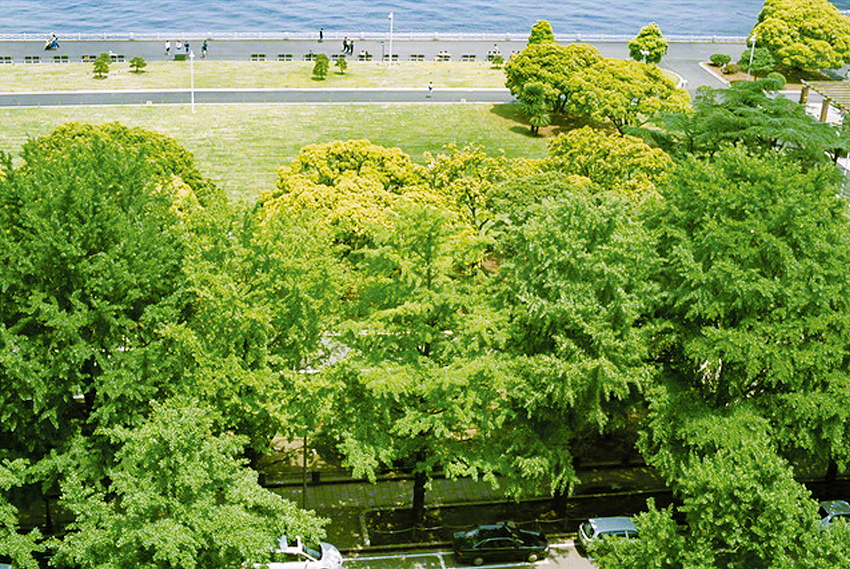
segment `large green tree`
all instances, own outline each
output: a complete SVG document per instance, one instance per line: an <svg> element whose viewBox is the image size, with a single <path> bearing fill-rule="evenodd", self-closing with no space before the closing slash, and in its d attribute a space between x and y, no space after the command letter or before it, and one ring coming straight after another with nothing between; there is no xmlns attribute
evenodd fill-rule
<svg viewBox="0 0 850 569"><path fill-rule="evenodd" d="M840 68L850 60L850 19L840 13L836 7L827 0L766 0L755 27L750 34L751 40L769 49L777 63L787 67L801 69Z"/></svg>
<svg viewBox="0 0 850 569"><path fill-rule="evenodd" d="M597 131L586 126L556 136L549 141L548 154L541 167L545 170L552 170L586 178L601 189L620 191L637 198L656 193L658 185L666 178L668 169L672 168L672 161L664 151L650 146L637 137Z"/></svg>
<svg viewBox="0 0 850 569"><path fill-rule="evenodd" d="M566 495L576 480L572 460L574 445L583 438L618 427L650 377L650 369L644 362L646 343L639 325L648 300L656 294L647 278L655 264L650 237L637 218L636 203L621 192L591 192L554 186L552 195L513 213L500 242L500 299L510 318L507 344L509 379L503 406L507 408L502 441L494 444L504 455L500 469L516 493L540 491Z"/></svg>
<svg viewBox="0 0 850 569"><path fill-rule="evenodd" d="M246 439L230 434L215 435L214 415L195 400L177 400L155 405L149 419L136 428L115 428L108 433L121 443L115 464L108 470L109 485L91 485L73 472L62 482L63 505L74 513L75 519L57 550L57 559L85 568L136 567L154 569L187 569L213 567L235 567L249 559L265 560L279 536L287 534L315 538L323 536L322 521L257 484L257 475L238 458Z"/></svg>
<svg viewBox="0 0 850 569"><path fill-rule="evenodd" d="M722 152L711 163L687 159L677 169L646 222L658 236L658 250L664 261L655 278L660 286L653 312L655 357L665 379L716 411L747 403L769 420L777 448L789 459L823 467L831 459L844 466L850 463L848 422L850 369L850 295L850 233L846 202L837 196L841 176L831 165L808 168L778 154L756 159L739 150Z"/></svg>
<svg viewBox="0 0 850 569"><path fill-rule="evenodd" d="M686 90L679 88L665 72L655 65L611 58L601 60L582 72L574 74L565 84L566 99L565 110L600 122L608 122L621 132L627 127L641 126L656 114L664 112L684 112L690 108L690 97Z"/></svg>
<svg viewBox="0 0 850 569"><path fill-rule="evenodd" d="M493 448L481 442L489 433L498 413L495 403L499 400L494 378L500 373L488 355L489 338L499 324L485 304L477 280L483 278L478 267L481 250L474 233L453 214L417 204L400 204L390 216L394 227L377 232L374 245L356 252L358 281L349 321L343 328L342 342L352 350L334 373L338 387L336 416L327 426L356 475L374 478L379 467L396 464L411 470L414 475L413 502L414 523L422 522L427 481L440 471L450 476L486 473L493 471L481 454L492 456Z"/></svg>
<svg viewBox="0 0 850 569"><path fill-rule="evenodd" d="M144 417L149 401L170 391L169 355L161 332L169 325L186 319L190 302L183 267L186 251L186 232L175 206L175 176L157 170L142 146L112 137L107 129L60 129L48 137L30 142L24 148L21 167L7 167L5 180L0 181L0 276L4 292L0 305L0 371L3 405L15 412L3 413L2 430L11 434L4 452L39 459L53 449L62 449L66 441L80 429L89 435L106 425L136 423Z"/></svg>
<svg viewBox="0 0 850 569"><path fill-rule="evenodd" d="M542 85L546 102L549 108L555 112L562 112L569 91L568 86L569 80L603 59L596 47L585 44L571 44L563 46L553 42L531 43L521 52L512 56L505 66L506 85L514 96L521 97L526 86L533 83Z"/></svg>
<svg viewBox="0 0 850 569"><path fill-rule="evenodd" d="M807 166L835 160L847 142L842 141L845 131L820 122L806 113L804 108L797 103L774 94L782 85L770 77L754 81L736 82L724 89L702 88L698 91L692 110L674 113L662 113L650 121L660 128L640 131L659 146L678 156L692 155L709 157L726 147L739 146L756 155L779 153Z"/></svg>

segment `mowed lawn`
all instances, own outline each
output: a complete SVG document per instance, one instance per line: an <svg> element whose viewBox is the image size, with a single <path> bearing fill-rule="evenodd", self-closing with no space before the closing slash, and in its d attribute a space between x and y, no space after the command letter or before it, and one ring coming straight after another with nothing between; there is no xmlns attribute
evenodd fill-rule
<svg viewBox="0 0 850 569"><path fill-rule="evenodd" d="M470 87L483 88L505 88L505 75L503 70L482 62L402 62L391 67L375 62L349 62L347 70L343 75L333 63L325 80L316 80L312 75L313 62L301 62L195 61L194 66L194 88L241 89L297 88L425 88L430 80L436 88ZM92 63L79 63L24 65L0 65L0 92L17 92L72 90L183 89L189 89L191 82L189 62L150 62L141 73L134 73L127 62L113 63L105 79L95 78Z"/></svg>
<svg viewBox="0 0 850 569"><path fill-rule="evenodd" d="M274 188L278 168L291 162L301 148L310 144L349 139L366 139L384 146L400 148L415 161L422 162L424 151L439 152L447 145L480 145L491 155L503 153L509 157L541 158L546 154L546 138L531 137L517 105L429 104L327 104L265 105L196 105L196 113L192 114L188 106L86 107L0 109L0 151L17 155L28 138L45 135L58 125L70 121L98 123L116 121L130 127L146 128L175 138L194 154L201 171L216 182L235 200L253 200L259 193Z"/></svg>

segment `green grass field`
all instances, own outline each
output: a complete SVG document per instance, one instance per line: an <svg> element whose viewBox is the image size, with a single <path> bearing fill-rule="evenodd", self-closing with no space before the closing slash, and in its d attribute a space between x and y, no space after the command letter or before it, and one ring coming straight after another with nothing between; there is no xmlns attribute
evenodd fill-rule
<svg viewBox="0 0 850 569"><path fill-rule="evenodd" d="M530 137L515 105L421 105L305 104L298 105L196 105L196 115L186 106L46 108L38 109L0 109L0 150L17 155L28 138L44 135L60 124L71 121L98 123L116 121L131 127L143 127L175 138L194 154L201 171L216 182L235 200L251 200L261 192L274 187L277 168L289 163L303 146L336 140L366 138L379 145L399 148L421 163L424 151L438 152L447 144L478 144L494 155L502 152L509 157L544 157L546 150L545 138Z"/></svg>
<svg viewBox="0 0 850 569"><path fill-rule="evenodd" d="M195 88L328 88L395 87L424 88L431 80L437 88L463 87L505 88L505 77L503 69L495 69L483 62L407 62L396 64L389 68L384 64L373 62L349 62L346 74L340 74L333 63L325 80L314 80L312 73L313 63L306 62L195 61L194 66ZM9 92L72 90L177 89L190 88L190 67L188 62L150 62L141 74L130 71L129 63L113 63L107 78L95 79L92 63L79 63L24 65L0 65L0 91Z"/></svg>

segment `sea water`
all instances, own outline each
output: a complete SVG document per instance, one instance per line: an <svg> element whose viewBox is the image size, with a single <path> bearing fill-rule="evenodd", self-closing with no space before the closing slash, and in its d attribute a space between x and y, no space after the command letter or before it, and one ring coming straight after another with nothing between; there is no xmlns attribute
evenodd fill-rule
<svg viewBox="0 0 850 569"><path fill-rule="evenodd" d="M143 34L158 33L175 35L193 33L317 33L321 27L326 34L380 33L388 30L390 12L394 29L397 33L527 33L536 20L549 20L556 34L633 35L644 25L654 20L666 35L685 36L746 36L752 28L763 5L762 0L381 0L238 0L112 0L108 2L88 0L0 0L0 34ZM850 0L833 0L838 9L850 9Z"/></svg>

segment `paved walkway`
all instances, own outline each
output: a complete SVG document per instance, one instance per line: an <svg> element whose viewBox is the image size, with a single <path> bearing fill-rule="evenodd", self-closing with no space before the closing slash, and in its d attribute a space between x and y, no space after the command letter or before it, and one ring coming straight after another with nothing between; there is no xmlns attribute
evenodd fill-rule
<svg viewBox="0 0 850 569"><path fill-rule="evenodd" d="M345 550L357 550L367 545L362 522L363 513L375 509L408 508L412 506L412 480L381 480L374 484L362 481L339 481L307 486L305 499L303 487L297 484L287 485L274 489L277 493L330 519L327 540ZM601 467L582 469L578 474L582 482L576 493L591 494L597 489L650 490L663 490L665 486L654 470L644 467ZM511 501L502 490L495 490L486 482L467 479L449 480L435 478L426 494L426 507L466 503L499 502Z"/></svg>
<svg viewBox="0 0 850 569"><path fill-rule="evenodd" d="M175 56L185 57L186 53L176 53L174 46L166 56L163 42L149 40L63 40L60 36L60 49L46 52L42 41L0 41L0 62L21 63L30 62L87 61L102 53L109 53L126 61L138 56L150 61L174 60ZM324 53L330 57L339 56L343 50L339 40L318 41L302 39L257 40L216 40L209 42L208 60L302 61L318 53ZM394 41L392 49L393 59L400 61L437 61L441 54L452 61L484 62L496 51L506 60L512 53L521 52L526 42L514 39L509 41L475 40L406 40ZM698 63L707 61L712 54L723 53L737 60L746 48L744 44L717 42L671 42L661 66L678 74L686 83L688 89L693 90L702 85L722 87L722 82L701 68ZM389 55L389 44L383 40L369 39L360 40L355 37L354 53L348 59L357 59L362 52L368 52L376 62ZM592 42L605 57L629 58L627 42ZM201 55L201 42L192 41L189 49L198 59Z"/></svg>

